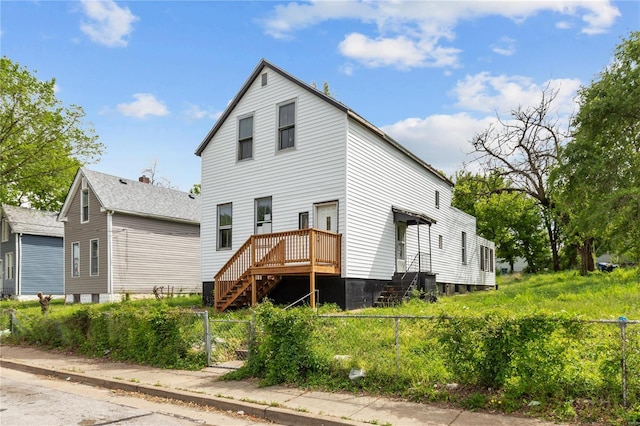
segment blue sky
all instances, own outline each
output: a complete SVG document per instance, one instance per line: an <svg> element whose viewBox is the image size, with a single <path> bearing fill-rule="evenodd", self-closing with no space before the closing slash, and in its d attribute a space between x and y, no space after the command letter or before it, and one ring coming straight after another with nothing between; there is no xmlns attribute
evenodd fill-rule
<svg viewBox="0 0 640 426"><path fill-rule="evenodd" d="M555 102L560 120L566 120L575 106L575 90L591 81L610 62L614 47L632 31L640 30L640 2L634 1L374 1L126 1L0 1L0 52L46 79L56 78L57 96L63 103L81 105L107 150L100 161L89 168L134 180L155 162L157 177L184 191L200 181L200 160L193 152L262 57L306 82L329 83L332 95L450 177L463 166L472 136L495 121L496 111L505 115L513 108L535 104L543 88L550 86L560 91Z"/></svg>

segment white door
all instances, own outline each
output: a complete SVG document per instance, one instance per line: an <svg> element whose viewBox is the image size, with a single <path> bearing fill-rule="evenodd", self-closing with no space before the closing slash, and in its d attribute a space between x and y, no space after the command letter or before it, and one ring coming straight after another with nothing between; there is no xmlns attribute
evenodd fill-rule
<svg viewBox="0 0 640 426"><path fill-rule="evenodd" d="M338 222L337 203L328 203L324 204L316 205L316 213L315 228L329 231L334 232L338 232Z"/></svg>
<svg viewBox="0 0 640 426"><path fill-rule="evenodd" d="M406 234L407 224L404 222L396 222L396 272L406 272Z"/></svg>

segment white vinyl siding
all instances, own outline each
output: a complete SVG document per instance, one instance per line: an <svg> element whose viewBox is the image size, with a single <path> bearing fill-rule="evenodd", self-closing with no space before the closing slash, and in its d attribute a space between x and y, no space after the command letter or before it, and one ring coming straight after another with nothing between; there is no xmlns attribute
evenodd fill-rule
<svg viewBox="0 0 640 426"><path fill-rule="evenodd" d="M221 203L233 202L233 236L232 247L237 250L255 231L255 199L272 196L272 231L277 232L297 229L299 225L299 212L310 211L309 226L313 226L313 204L333 200L340 200L339 205L343 209L345 192L345 167L346 115L326 102L276 73L270 72L267 86L261 86L261 79L257 78L202 153L202 235L202 281L211 281L213 277L233 253L228 251L217 251L216 206ZM295 149L284 153L278 152L278 106L295 98L296 119L295 124ZM250 113L254 113L254 145L253 160L248 162L236 162L236 118ZM344 211L340 211L338 217L344 217Z"/></svg>
<svg viewBox="0 0 640 426"><path fill-rule="evenodd" d="M348 200L346 222L346 259L343 265L345 276L385 280L389 280L396 269L395 258L395 228L392 206L425 214L437 220L443 215L442 209L436 209L433 198L436 187L440 192L440 206L450 202L450 186L399 151L355 121L350 121L350 126L347 168L347 196ZM408 226L406 233L406 261L408 266L418 253L417 226ZM423 253L429 252L429 225L420 225L420 248ZM432 250L436 247L438 231L434 224L431 230Z"/></svg>

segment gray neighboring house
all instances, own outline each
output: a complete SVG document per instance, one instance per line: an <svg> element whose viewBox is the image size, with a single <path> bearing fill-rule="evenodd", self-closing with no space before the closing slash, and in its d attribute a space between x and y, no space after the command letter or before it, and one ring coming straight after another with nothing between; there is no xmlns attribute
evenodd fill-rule
<svg viewBox="0 0 640 426"><path fill-rule="evenodd" d="M200 196L150 184L149 179L144 176L135 181L82 168L78 171L59 215L59 220L63 222L65 239L64 249L65 257L64 268L65 292L68 302L81 303L118 301L125 295L150 295L155 287L161 287L165 293L170 289L175 293L201 293L200 268L200 217L201 213Z"/></svg>
<svg viewBox="0 0 640 426"><path fill-rule="evenodd" d="M62 224L57 221L57 213L16 206L3 205L0 212L1 222L0 251L0 275L1 293L3 297L8 296L21 300L36 299L37 293L41 292L48 295L64 295L63 260L63 241L64 229Z"/></svg>

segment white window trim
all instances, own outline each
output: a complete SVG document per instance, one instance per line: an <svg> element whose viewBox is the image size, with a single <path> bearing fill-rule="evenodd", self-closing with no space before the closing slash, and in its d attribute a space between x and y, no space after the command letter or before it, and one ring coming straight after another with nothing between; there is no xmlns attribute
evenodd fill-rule
<svg viewBox="0 0 640 426"><path fill-rule="evenodd" d="M80 243L78 242L75 242L71 243L71 272L70 277L75 278L80 277L81 270L80 265L81 256L80 255ZM74 274L74 247L77 246L78 248L77 252L78 256L78 262L77 275Z"/></svg>
<svg viewBox="0 0 640 426"><path fill-rule="evenodd" d="M90 259L89 272L90 276L99 276L99 239L92 239L90 240L89 249L89 261ZM96 264L96 273L93 273L93 257L92 255L93 243L95 241L97 245Z"/></svg>
<svg viewBox="0 0 640 426"><path fill-rule="evenodd" d="M462 251L461 255L462 259L461 258L463 266L468 264L468 260L467 239L467 233L464 231L462 231L461 240L462 244Z"/></svg>
<svg viewBox="0 0 640 426"><path fill-rule="evenodd" d="M4 264L5 271L4 276L4 280L11 281L15 280L15 259L14 252L5 253Z"/></svg>
<svg viewBox="0 0 640 426"><path fill-rule="evenodd" d="M286 152L291 150L295 150L298 144L298 134L297 130L298 120L298 115L297 98L293 98L279 103L276 106L276 146L276 152ZM293 125L294 133L294 142L293 146L285 148L280 148L280 115L280 108L287 105L292 103L294 104L294 121Z"/></svg>
<svg viewBox="0 0 640 426"><path fill-rule="evenodd" d="M90 195L88 187L84 188L82 188L80 192L80 223L84 224L89 222L90 216L89 212L90 208ZM87 206L87 217L85 221L83 213L84 207L83 203L84 195L85 191L87 195L86 199L87 203L86 208Z"/></svg>

